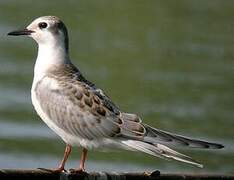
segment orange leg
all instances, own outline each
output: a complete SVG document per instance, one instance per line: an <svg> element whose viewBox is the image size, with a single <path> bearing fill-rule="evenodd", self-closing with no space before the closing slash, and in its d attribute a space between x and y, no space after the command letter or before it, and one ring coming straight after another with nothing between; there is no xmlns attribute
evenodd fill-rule
<svg viewBox="0 0 234 180"><path fill-rule="evenodd" d="M57 170L60 171L66 170L64 169L65 165L66 161L67 161L68 157L71 152L72 147L70 146L72 145L67 144L65 149L64 156Z"/></svg>
<svg viewBox="0 0 234 180"><path fill-rule="evenodd" d="M85 161L87 157L87 154L88 150L84 148L83 147L80 161L80 165L78 170L79 170L84 172L85 170Z"/></svg>
<svg viewBox="0 0 234 180"><path fill-rule="evenodd" d="M83 147L82 152L80 162L79 168L77 169L70 169L70 172L75 173L81 173L85 172L85 161L87 157L88 150L84 148Z"/></svg>
<svg viewBox="0 0 234 180"><path fill-rule="evenodd" d="M51 172L60 172L65 171L64 166L65 168L65 164L67 160L70 153L71 153L71 149L72 149L71 145L67 144L66 145L66 146L63 159L62 159L61 163L60 163L58 168L54 169L39 168L38 169Z"/></svg>

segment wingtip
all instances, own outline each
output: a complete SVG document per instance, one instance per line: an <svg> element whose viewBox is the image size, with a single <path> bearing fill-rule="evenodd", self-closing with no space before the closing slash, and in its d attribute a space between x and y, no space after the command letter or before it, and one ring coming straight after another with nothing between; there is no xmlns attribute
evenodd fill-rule
<svg viewBox="0 0 234 180"><path fill-rule="evenodd" d="M225 147L224 145L220 144L218 145L218 149L221 149Z"/></svg>
<svg viewBox="0 0 234 180"><path fill-rule="evenodd" d="M212 149L213 146L213 149L221 149L225 147L224 145L220 144L212 144L212 146L208 147Z"/></svg>

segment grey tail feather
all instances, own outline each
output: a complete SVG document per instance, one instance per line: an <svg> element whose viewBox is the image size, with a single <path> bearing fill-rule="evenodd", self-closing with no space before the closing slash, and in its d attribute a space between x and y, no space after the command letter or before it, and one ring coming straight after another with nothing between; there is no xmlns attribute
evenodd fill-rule
<svg viewBox="0 0 234 180"><path fill-rule="evenodd" d="M146 153L153 156L158 157L169 160L171 159L186 163L188 163L196 166L200 168L203 168L203 165L198 162L197 162L190 157L175 151L164 145L157 143L159 144L151 144L149 143L136 140L123 140L122 143L126 145L129 148Z"/></svg>
<svg viewBox="0 0 234 180"><path fill-rule="evenodd" d="M160 143L170 145L179 145L196 148L217 149L220 149L224 147L223 145L215 143L208 142L200 140L194 139L179 135L174 134L161 130L154 128L146 124L144 124L144 126L146 129L147 134L146 135L144 138L144 141L152 143Z"/></svg>

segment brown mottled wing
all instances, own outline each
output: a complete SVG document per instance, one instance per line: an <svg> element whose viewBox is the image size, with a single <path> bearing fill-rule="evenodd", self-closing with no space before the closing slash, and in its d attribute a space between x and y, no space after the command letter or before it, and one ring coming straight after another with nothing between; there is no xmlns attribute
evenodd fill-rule
<svg viewBox="0 0 234 180"><path fill-rule="evenodd" d="M118 115L118 110L110 110L115 107L113 106L110 107L106 105L107 101L102 96L98 96L94 91L96 90L92 86L88 86L83 82L70 78L69 76L61 78L56 76L46 76L37 84L36 89L36 97L40 104L42 109L55 124L66 132L66 133L88 139L96 139L106 137L112 137L117 135L121 132L120 126L122 122Z"/></svg>

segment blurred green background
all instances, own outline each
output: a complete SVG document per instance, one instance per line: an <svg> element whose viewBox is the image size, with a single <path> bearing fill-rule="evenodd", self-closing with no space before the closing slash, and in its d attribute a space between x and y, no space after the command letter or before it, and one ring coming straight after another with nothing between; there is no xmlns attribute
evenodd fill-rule
<svg viewBox="0 0 234 180"><path fill-rule="evenodd" d="M30 97L30 91L37 50L37 44L30 39L25 37L14 38L6 36L7 32L25 27L35 18L44 15L55 15L60 17L65 23L69 29L71 58L87 78L104 90L123 111L139 114L146 123L161 129L189 136L217 142L224 144L227 148L220 150L206 150L176 149L204 163L205 167L201 169L185 164L171 161L170 162L139 153L119 152L90 152L87 167L88 171L104 170L127 171L141 171L157 169L167 172L199 172L234 173L234 38L234 1L210 0L179 0L175 1L137 0L121 0L117 1L99 0L36 1L26 0L0 0L0 168L20 168L55 167L61 159L65 145L38 117L32 107ZM75 149L68 163L68 167L73 167L78 165L80 151Z"/></svg>

